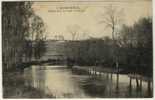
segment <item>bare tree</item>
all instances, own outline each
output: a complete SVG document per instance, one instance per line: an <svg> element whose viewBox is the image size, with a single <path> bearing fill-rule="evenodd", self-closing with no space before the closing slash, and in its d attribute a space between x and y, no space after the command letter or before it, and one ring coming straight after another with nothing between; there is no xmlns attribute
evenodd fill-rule
<svg viewBox="0 0 155 100"><path fill-rule="evenodd" d="M73 26L68 26L67 29L68 31L71 35L72 40L78 40L79 36L79 34L80 26L78 25L71 25Z"/></svg>
<svg viewBox="0 0 155 100"><path fill-rule="evenodd" d="M56 40L63 40L61 41L65 40L64 36L62 35L55 35L54 38Z"/></svg>
<svg viewBox="0 0 155 100"><path fill-rule="evenodd" d="M116 31L119 26L123 20L121 16L123 15L123 9L118 9L114 6L112 5L107 6L105 7L105 11L101 16L102 18L100 22L98 23L102 23L105 24L105 28L110 28L112 33L112 39L115 40Z"/></svg>
<svg viewBox="0 0 155 100"><path fill-rule="evenodd" d="M89 30L83 30L81 35L82 39L87 39L89 36L89 32L90 34Z"/></svg>
<svg viewBox="0 0 155 100"><path fill-rule="evenodd" d="M116 8L116 6L110 5L109 5L105 7L105 11L101 16L102 18L100 22L101 23L105 24L105 28L110 28L111 30L112 35L113 45L114 47L113 48L114 62L116 63L116 67L118 67L118 63L116 55L117 55L116 48L115 49L116 45L116 36L118 28L121 24L123 20L121 16L123 15L123 9Z"/></svg>
<svg viewBox="0 0 155 100"><path fill-rule="evenodd" d="M122 19L121 16L123 12L124 11L117 8L112 5L110 5L105 7L105 11L103 15L102 13L102 21L101 19L100 23L104 23L105 24L105 28L109 28L111 29L113 44L113 50L112 52L113 56L113 60L115 65L117 69L117 81L116 90L120 89L119 88L118 83L119 85L119 70L118 55L118 51L116 47L117 46L116 39L116 33L117 29L121 23ZM111 76L112 78L112 74L111 72Z"/></svg>

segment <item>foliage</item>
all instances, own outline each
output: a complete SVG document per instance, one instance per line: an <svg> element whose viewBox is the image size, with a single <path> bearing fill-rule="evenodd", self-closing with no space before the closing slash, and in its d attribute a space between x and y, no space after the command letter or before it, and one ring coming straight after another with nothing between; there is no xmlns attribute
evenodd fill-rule
<svg viewBox="0 0 155 100"><path fill-rule="evenodd" d="M115 63L116 59L112 58L114 53L116 58L117 56L117 61L119 62L119 66L120 68L125 70L128 72L137 73L151 76L152 74L152 62L153 64L152 57L152 19L150 18L141 18L132 26L123 25L119 33L119 36L114 40L108 37L104 37L103 39L97 38L92 38L85 40L76 41L72 41L68 42L69 46L68 45L68 49L73 51L68 51L67 57L72 58L75 62L76 64L81 65L101 65L105 67L115 67ZM74 47L74 50L70 49ZM116 48L115 49L115 50L112 49ZM115 41L115 46L114 44Z"/></svg>
<svg viewBox="0 0 155 100"><path fill-rule="evenodd" d="M39 59L42 55L43 57L43 53L44 54L46 50L45 41L40 39L40 40L35 41L34 48L34 52L35 50L34 56L37 58L35 59Z"/></svg>
<svg viewBox="0 0 155 100"><path fill-rule="evenodd" d="M153 59L152 54L152 19L150 18L142 18L133 25L134 26L129 26L125 25L123 26L121 31L120 32L120 36L118 40L120 42L118 42L121 46L121 48L125 48L126 50L125 54L123 55L126 55L126 59L129 66L129 69L135 70L139 73L147 73L152 74L152 62L153 64L152 57Z"/></svg>
<svg viewBox="0 0 155 100"><path fill-rule="evenodd" d="M36 15L31 7L33 3L34 2L2 2L2 33L3 41L2 39L3 55L3 66L5 66L4 68L8 69L9 67L14 66L18 64L23 62L23 58L31 60L32 57L34 53L33 46L33 42L36 40L44 40L45 38L44 34L45 30L44 24L41 18ZM38 47L41 48L40 46ZM40 45L40 41L39 42Z"/></svg>

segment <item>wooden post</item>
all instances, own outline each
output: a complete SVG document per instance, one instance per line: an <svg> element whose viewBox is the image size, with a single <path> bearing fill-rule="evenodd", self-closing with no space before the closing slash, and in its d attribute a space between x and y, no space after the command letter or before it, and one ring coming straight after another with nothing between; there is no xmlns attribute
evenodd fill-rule
<svg viewBox="0 0 155 100"><path fill-rule="evenodd" d="M117 76L116 81L116 89L120 88L119 87L119 74L117 72L117 74L116 78Z"/></svg>
<svg viewBox="0 0 155 100"><path fill-rule="evenodd" d="M139 82L137 76L136 77L136 85L137 83L136 87L138 91L139 88Z"/></svg>
<svg viewBox="0 0 155 100"><path fill-rule="evenodd" d="M129 94L131 97L132 93L132 78L130 76L129 87Z"/></svg>
<svg viewBox="0 0 155 100"><path fill-rule="evenodd" d="M113 73L111 71L111 82L112 80Z"/></svg>
<svg viewBox="0 0 155 100"><path fill-rule="evenodd" d="M95 68L94 69L94 75L96 75Z"/></svg>
<svg viewBox="0 0 155 100"><path fill-rule="evenodd" d="M140 90L142 90L142 77L140 77Z"/></svg>
<svg viewBox="0 0 155 100"><path fill-rule="evenodd" d="M116 81L116 89L118 93L119 91L119 68L117 60L116 62L117 74L116 78L117 76Z"/></svg>
<svg viewBox="0 0 155 100"><path fill-rule="evenodd" d="M150 98L151 94L151 82L149 78L148 83L148 95Z"/></svg>
<svg viewBox="0 0 155 100"><path fill-rule="evenodd" d="M130 76L130 82L129 86L132 87L132 78Z"/></svg>
<svg viewBox="0 0 155 100"><path fill-rule="evenodd" d="M107 79L109 78L108 73L107 71L106 75Z"/></svg>
<svg viewBox="0 0 155 100"><path fill-rule="evenodd" d="M102 75L102 72L100 70L99 74L101 78Z"/></svg>

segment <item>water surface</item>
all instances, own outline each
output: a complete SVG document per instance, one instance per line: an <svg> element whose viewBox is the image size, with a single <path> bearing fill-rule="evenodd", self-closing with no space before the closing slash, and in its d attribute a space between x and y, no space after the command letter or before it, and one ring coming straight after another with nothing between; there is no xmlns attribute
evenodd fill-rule
<svg viewBox="0 0 155 100"><path fill-rule="evenodd" d="M34 87L35 88L39 89L45 93L51 95L51 93L54 97L59 98L95 98L114 97L146 97L150 94L148 94L147 86L147 82L143 81L142 84L142 88L141 90L137 90L136 86L136 82L134 79L132 82L132 86L130 86L129 81L129 77L126 75L119 75L119 83L117 80L116 74L113 74L111 78L111 74L103 73L101 74L103 75L96 76L88 74L81 74L77 73L71 69L69 69L65 66L38 66L34 65L29 68L24 69L25 85Z"/></svg>

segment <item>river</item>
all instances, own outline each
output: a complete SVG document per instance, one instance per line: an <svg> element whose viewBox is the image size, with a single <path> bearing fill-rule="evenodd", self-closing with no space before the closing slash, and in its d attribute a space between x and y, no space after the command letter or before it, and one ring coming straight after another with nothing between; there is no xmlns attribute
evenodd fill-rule
<svg viewBox="0 0 155 100"><path fill-rule="evenodd" d="M119 84L117 85L116 75L114 73L111 78L111 76L105 73L97 77L92 75L86 74L81 74L77 73L71 69L70 69L65 66L44 66L34 65L30 67L25 69L24 71L25 83L26 86L31 86L38 89L42 91L46 94L52 95L57 98L106 98L104 97L108 98L121 97L119 98L126 97L130 98L135 97L148 97L147 82L143 81L142 84L142 88L141 90L137 90L136 87L136 81L134 81L132 82L132 86L129 86L129 77L126 75L119 75Z"/></svg>

